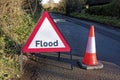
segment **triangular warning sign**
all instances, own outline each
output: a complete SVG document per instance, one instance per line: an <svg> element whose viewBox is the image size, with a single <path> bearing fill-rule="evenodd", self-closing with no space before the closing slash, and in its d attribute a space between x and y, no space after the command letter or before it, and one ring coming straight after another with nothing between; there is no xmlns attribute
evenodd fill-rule
<svg viewBox="0 0 120 80"><path fill-rule="evenodd" d="M45 12L44 12L42 16L39 20L30 36L27 41L22 50L24 53L27 52L68 52L70 51L70 47L65 40L59 30L54 22L47 11Z"/></svg>

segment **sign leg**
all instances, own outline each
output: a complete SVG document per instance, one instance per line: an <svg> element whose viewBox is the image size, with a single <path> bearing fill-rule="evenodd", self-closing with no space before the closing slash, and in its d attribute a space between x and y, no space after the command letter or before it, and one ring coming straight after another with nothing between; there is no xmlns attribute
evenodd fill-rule
<svg viewBox="0 0 120 80"><path fill-rule="evenodd" d="M58 52L58 60L60 60L60 52Z"/></svg>
<svg viewBox="0 0 120 80"><path fill-rule="evenodd" d="M72 63L73 59L72 61L72 54L70 50L70 58L71 66L71 70L73 70L73 61Z"/></svg>

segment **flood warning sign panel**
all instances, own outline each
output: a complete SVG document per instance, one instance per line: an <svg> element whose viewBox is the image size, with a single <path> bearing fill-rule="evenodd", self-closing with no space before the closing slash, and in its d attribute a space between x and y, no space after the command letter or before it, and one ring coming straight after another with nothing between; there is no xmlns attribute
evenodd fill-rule
<svg viewBox="0 0 120 80"><path fill-rule="evenodd" d="M52 19L47 11L46 12L45 11L39 20L30 36L27 41L22 50L24 53L29 52L70 52L70 47L66 41L63 37L56 25Z"/></svg>

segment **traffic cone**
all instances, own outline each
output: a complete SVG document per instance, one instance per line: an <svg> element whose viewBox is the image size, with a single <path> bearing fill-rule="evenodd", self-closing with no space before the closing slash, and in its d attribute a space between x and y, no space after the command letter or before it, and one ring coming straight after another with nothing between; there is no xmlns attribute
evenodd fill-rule
<svg viewBox="0 0 120 80"><path fill-rule="evenodd" d="M94 31L94 27L93 24L90 28L90 30L88 40L86 51L83 59L83 64L89 65L93 66L91 65L97 65L98 63L98 61L96 55L96 50L95 37Z"/></svg>
<svg viewBox="0 0 120 80"><path fill-rule="evenodd" d="M90 28L88 40L85 54L83 59L81 63L81 61L78 62L81 64L82 68L89 69L98 69L103 68L103 64L102 64L99 62L98 62L96 54L96 48L95 39L94 26L92 26L94 25L90 26Z"/></svg>

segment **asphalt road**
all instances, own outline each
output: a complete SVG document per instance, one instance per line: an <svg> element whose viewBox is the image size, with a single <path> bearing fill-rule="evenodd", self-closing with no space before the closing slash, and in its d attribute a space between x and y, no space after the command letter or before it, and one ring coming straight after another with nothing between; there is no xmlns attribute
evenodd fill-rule
<svg viewBox="0 0 120 80"><path fill-rule="evenodd" d="M69 17L63 15L52 13L51 14L51 15L64 37L67 41L71 47L71 52L73 56L73 70L71 70L70 65L70 58L69 53L61 53L61 57L59 61L57 57L58 56L57 53L44 53L32 55L28 56L28 59L25 60L28 60L24 62L24 75L18 80L120 80L120 29L113 28L113 27L97 23L89 21L86 21ZM99 70L86 70L79 68L78 64L77 66L77 61L82 59L85 52L88 36L90 25L94 25L95 26L95 30L96 48L96 52L98 60L102 62L104 64L104 68Z"/></svg>
<svg viewBox="0 0 120 80"><path fill-rule="evenodd" d="M112 26L105 25L89 21L81 20L73 18L72 18L65 16L57 14L53 14L53 13L51 14L53 19L55 20L60 19L60 21L56 21L56 23L58 27L70 45L72 49L72 54L77 56L81 56L81 58L84 54L87 42L89 29L91 24L95 26L95 31L96 47L96 51L98 59L102 61L107 61L115 64L120 66L120 52L119 54L120 50L120 29L113 28Z"/></svg>

